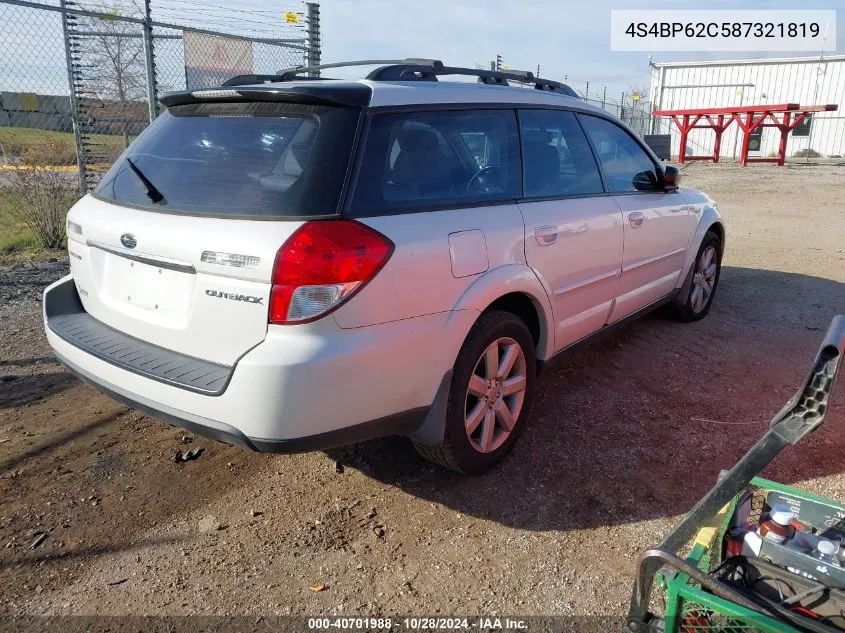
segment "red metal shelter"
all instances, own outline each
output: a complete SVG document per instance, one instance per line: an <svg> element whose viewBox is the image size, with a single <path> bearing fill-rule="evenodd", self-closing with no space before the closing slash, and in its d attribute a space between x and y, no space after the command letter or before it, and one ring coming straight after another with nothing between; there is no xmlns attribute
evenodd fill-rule
<svg viewBox="0 0 845 633"><path fill-rule="evenodd" d="M722 134L735 120L743 133L739 163L743 166L750 162L774 162L780 165L784 164L788 133L803 121L808 113L838 110L837 104L806 106L793 103L783 104L717 108L703 108L668 110L654 110L652 116L670 116L680 130L679 164L683 164L688 160L706 160L719 161ZM777 158L748 157L750 136L759 127L774 127L780 130L781 134ZM712 155L686 156L686 145L689 132L694 128L712 128L716 136Z"/></svg>

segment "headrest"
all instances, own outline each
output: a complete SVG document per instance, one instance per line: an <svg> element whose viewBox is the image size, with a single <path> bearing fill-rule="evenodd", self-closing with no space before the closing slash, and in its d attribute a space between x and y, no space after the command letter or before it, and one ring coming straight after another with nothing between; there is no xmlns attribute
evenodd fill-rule
<svg viewBox="0 0 845 633"><path fill-rule="evenodd" d="M411 129L402 131L397 138L400 147L403 151L412 152L421 152L438 150L438 140L437 136L433 131L426 129Z"/></svg>
<svg viewBox="0 0 845 633"><path fill-rule="evenodd" d="M313 120L309 119L304 119L285 150L282 162L282 174L297 177L301 174L310 152L313 143L312 136L317 126Z"/></svg>

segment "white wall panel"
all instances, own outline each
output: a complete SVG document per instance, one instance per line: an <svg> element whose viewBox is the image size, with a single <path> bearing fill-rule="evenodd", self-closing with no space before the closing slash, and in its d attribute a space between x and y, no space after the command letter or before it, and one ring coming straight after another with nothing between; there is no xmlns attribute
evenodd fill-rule
<svg viewBox="0 0 845 633"><path fill-rule="evenodd" d="M833 56L822 59L804 58L773 60L752 60L698 63L677 63L655 64L651 74L651 95L655 109L676 109L793 103L808 105L836 103L840 111L814 114L811 137L795 137L790 132L787 145L787 157L802 149L809 147L826 156L836 155L845 156L845 56ZM696 129L689 134L688 148L695 155L712 153L714 134L710 129ZM735 158L741 145L740 128L734 123L723 135L721 156ZM777 151L780 135L776 128L764 128L760 156L767 156ZM671 127L673 154L677 154L679 147L679 134L674 123ZM655 132L667 133L669 127L668 118L655 123ZM736 84L754 84L742 88Z"/></svg>

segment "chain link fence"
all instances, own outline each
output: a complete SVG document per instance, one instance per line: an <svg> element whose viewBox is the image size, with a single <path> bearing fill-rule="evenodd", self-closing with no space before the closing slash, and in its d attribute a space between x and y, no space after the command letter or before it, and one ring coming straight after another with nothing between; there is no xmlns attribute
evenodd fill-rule
<svg viewBox="0 0 845 633"><path fill-rule="evenodd" d="M639 136L643 137L650 134L652 105L650 101L644 98L639 94L623 91L618 99L608 94L607 89L603 87L600 91L592 90L588 82L584 91L576 89L576 93L586 102L599 107L615 115L631 127Z"/></svg>
<svg viewBox="0 0 845 633"><path fill-rule="evenodd" d="M220 17L236 11L223 7L203 19L199 4L186 3L181 24L176 8L161 9L171 22L156 21L156 8L147 0L112 0L112 4L92 5L65 0L0 0L0 174L30 166L49 166L53 172L77 173L80 191L90 190L117 156L158 115L157 97L169 91L215 86L236 74L272 74L283 68L320 63L319 8L315 3L297 4L275 20L290 25L271 28L252 20ZM218 19L228 30L201 27Z"/></svg>

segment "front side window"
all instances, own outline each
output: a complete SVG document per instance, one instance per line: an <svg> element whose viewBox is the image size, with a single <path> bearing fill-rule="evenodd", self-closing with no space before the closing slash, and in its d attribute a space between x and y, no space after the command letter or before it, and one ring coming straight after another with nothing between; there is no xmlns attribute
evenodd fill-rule
<svg viewBox="0 0 845 633"><path fill-rule="evenodd" d="M610 192L617 193L660 190L656 165L632 136L619 126L605 119L587 115L579 115L582 124L592 144L600 163Z"/></svg>
<svg viewBox="0 0 845 633"><path fill-rule="evenodd" d="M525 109L519 112L520 133L523 153L524 187L525 198L537 198L596 194L604 192L597 164L584 134L573 113L566 111Z"/></svg>
<svg viewBox="0 0 845 633"><path fill-rule="evenodd" d="M247 103L198 103L173 106L164 113L134 141L103 178L95 193L104 199L166 212L196 215L249 217L311 217L338 213L341 193L351 156L359 109L284 103L251 102ZM153 198L144 178L154 187Z"/></svg>
<svg viewBox="0 0 845 633"><path fill-rule="evenodd" d="M363 215L398 212L404 209L487 203L519 198L521 193L519 148L514 111L509 110L418 112L376 115L372 119L366 140L351 206L352 213Z"/></svg>

